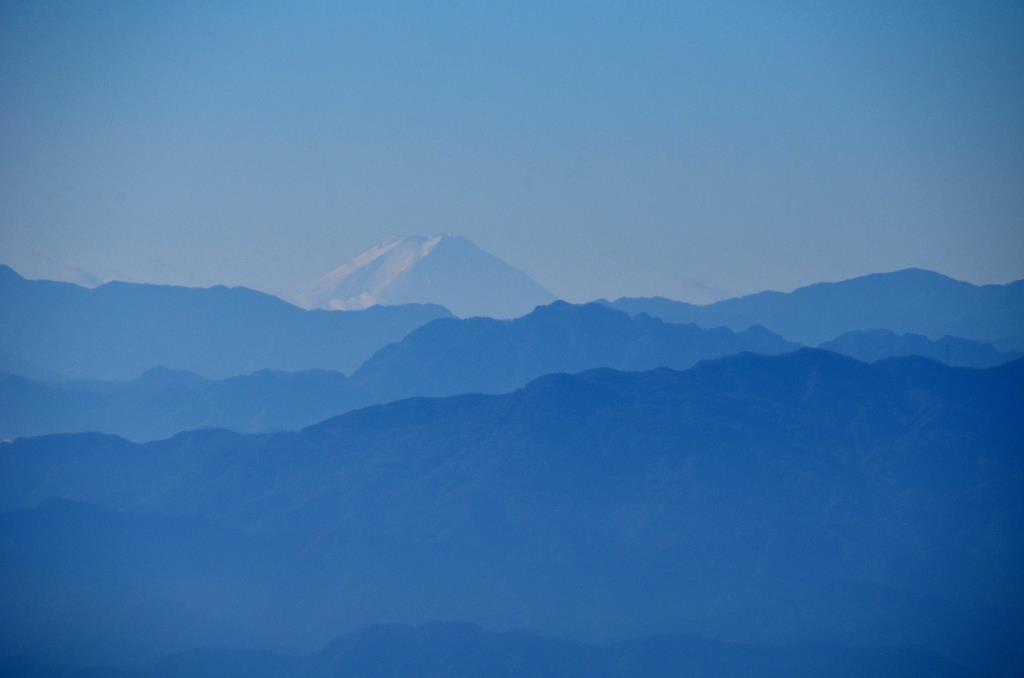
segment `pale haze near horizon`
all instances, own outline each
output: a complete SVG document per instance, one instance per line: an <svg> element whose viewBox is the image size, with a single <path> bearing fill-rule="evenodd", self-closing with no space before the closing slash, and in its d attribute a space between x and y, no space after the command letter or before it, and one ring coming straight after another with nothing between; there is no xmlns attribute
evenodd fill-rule
<svg viewBox="0 0 1024 678"><path fill-rule="evenodd" d="M113 278L194 285L240 284L293 297L335 267L390 234L458 233L525 271L557 295L570 300L656 294L695 301L915 266L975 282L1004 282L1024 276L1024 10L1019 3L722 3L633 6L626 4L506 4L162 3L8 3L0 7L0 260L33 276Z"/></svg>

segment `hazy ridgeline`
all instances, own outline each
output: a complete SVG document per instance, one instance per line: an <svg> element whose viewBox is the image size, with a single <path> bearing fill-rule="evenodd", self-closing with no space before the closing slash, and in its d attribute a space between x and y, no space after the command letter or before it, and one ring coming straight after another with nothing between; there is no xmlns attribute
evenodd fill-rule
<svg viewBox="0 0 1024 678"><path fill-rule="evenodd" d="M723 327L714 330L671 324L645 316L632 317L596 304L575 306L559 302L511 322L484 318L437 320L415 330L402 341L379 350L349 378L339 372L309 371L292 373L265 371L218 381L205 379L192 373L155 368L128 382L87 381L47 382L0 373L0 437L93 430L114 433L138 440L162 438L187 429L218 427L254 432L299 428L358 407L414 396L440 396L464 393L499 393L513 390L544 374L605 367L634 370L665 366L683 370L701 360L744 351L778 353L798 347L763 329L753 328L737 334Z"/></svg>
<svg viewBox="0 0 1024 678"><path fill-rule="evenodd" d="M306 311L269 295L242 288L197 288L117 283L90 289L67 283L26 279L0 264L0 371L41 380L80 379L132 379L155 367L189 371L214 380L264 370L335 370L350 374L383 347L396 342L433 319L451 317L442 306L427 304L374 306L362 311ZM727 339L722 326L756 341L749 329L760 326L794 343L813 346L828 342L835 350L855 352L855 357L875 358L926 352L929 357L964 366L988 366L1013 359L1024 344L1024 280L1005 285L976 286L927 271L907 270L803 287L790 293L767 292L702 306L658 298L601 302L633 315L646 314L673 324L692 324L715 331L697 351L687 346L666 348L665 332L646 322L630 329L624 337L601 335L602 330L617 329L611 317L583 311L573 312L558 303L546 313L508 325L488 319L472 319L446 331L464 345L478 334L481 340L513 342L531 332L558 331L563 335L538 336L540 342L560 341L583 351L585 358L572 358L587 368L595 350L607 350L600 359L631 370L653 360L679 361L677 356L658 357L654 351L691 351L690 360L714 356L706 347L718 336L724 351L744 344ZM870 331L871 342L839 336ZM595 347L587 346L590 336L572 334L596 331ZM644 346L644 332L656 334L651 348ZM573 369L542 355L554 369ZM455 354L454 347L435 346L430 349ZM505 348L499 343L478 350Z"/></svg>
<svg viewBox="0 0 1024 678"><path fill-rule="evenodd" d="M937 339L948 335L992 344L1001 351L1024 350L1024 279L1007 284L979 286L953 279L931 271L908 269L889 273L882 273L836 282L815 284L786 293L768 291L701 306L660 298L621 298L610 305L630 313L643 312L673 322L694 323L703 326L743 329L755 324L763 325L790 340L810 345L818 345L851 331L884 329L899 334L920 334Z"/></svg>
<svg viewBox="0 0 1024 678"><path fill-rule="evenodd" d="M407 397L507 392L545 374L608 367L623 370L642 370L657 367L688 368L698 361L746 351L769 354L786 352L799 346L758 325L737 329L668 323L642 313L631 317L601 305L550 304L515 320L432 318L446 313L438 307L408 306L370 312L307 312L248 290L198 290L138 285L120 286L130 300L111 305L108 292L43 281L26 281L11 273L0 311L13 328L26 308L34 308L29 326L0 335L0 438L61 432L94 431L120 434L134 440L152 440L195 428L227 428L251 433L299 428L358 407ZM991 344L948 336L933 340L918 334L898 335L888 330L856 329L821 346L869 362L891 357L915 354L960 366L989 367L1015 359L1020 353L997 351ZM914 293L931 300L949 291L969 289L978 297L1013 298L1014 285L1005 289L975 288L930 274L923 279L937 284L904 288L906 280L918 281L918 273L888 275L893 316L904 307L915 307ZM52 350L66 350L81 362L54 361L70 374L123 374L144 368L145 372L128 381L64 379L22 356L48 361ZM271 366L302 366L305 371L288 373L275 368L213 380L187 370L216 375L243 372L262 361ZM993 305L987 325L1013 327L1011 321L1000 321L1009 302ZM845 309L843 285L857 287L859 281L824 287L840 296L828 304ZM57 346L46 347L47 328L65 327ZM349 378L334 369L355 364L364 352L369 357ZM161 346L149 338L174 326L174 336ZM77 322L76 317L97 313L109 322ZM237 308L234 298L256 302L257 311ZM218 314L220 331L207 331L208 315ZM846 319L842 327L877 321L875 317ZM273 333L252 341L246 336L256 330ZM112 320L119 312L137 320L127 323ZM653 312L669 302L650 301ZM161 317L171 299L173 312ZM130 345L131 351L105 350ZM180 345L178 336L194 338Z"/></svg>
<svg viewBox="0 0 1024 678"><path fill-rule="evenodd" d="M154 367L191 371L210 378L223 378L265 369L286 370L326 369L350 372L383 345L401 339L406 333L430 320L450 314L437 305L376 306L362 311L341 312L307 311L272 296L244 288L193 288L113 282L91 289L67 283L24 279L7 266L0 265L0 359L45 375L82 379L131 379Z"/></svg>

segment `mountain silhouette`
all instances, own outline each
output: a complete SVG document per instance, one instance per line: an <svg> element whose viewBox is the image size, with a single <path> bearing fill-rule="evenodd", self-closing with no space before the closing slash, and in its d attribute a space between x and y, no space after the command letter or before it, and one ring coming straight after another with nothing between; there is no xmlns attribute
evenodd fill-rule
<svg viewBox="0 0 1024 678"><path fill-rule="evenodd" d="M269 295L242 288L192 288L112 282L91 290L68 283L26 280L6 266L0 266L0 351L68 378L129 379L157 366L192 371L210 378L221 378L266 369L293 371L309 369L353 370L381 346L401 339L406 333L432 319L449 315L444 308L427 305L378 307L356 312L306 311Z"/></svg>
<svg viewBox="0 0 1024 678"><path fill-rule="evenodd" d="M473 392L498 393L510 391L549 372L577 372L598 367L632 370L659 367L688 368L701 359L745 351L780 353L797 347L758 327L737 334L723 328L713 330L671 324L645 316L632 317L597 304L578 306L558 302L511 321L487 319L440 319L375 354L351 380L336 372L313 371L285 373L266 370L215 382L187 372L156 368L129 382L87 381L44 383L0 373L0 438L80 431L108 432L142 441L166 437L183 430L214 427L253 432L301 428L358 407L413 396L439 396Z"/></svg>
<svg viewBox="0 0 1024 678"><path fill-rule="evenodd" d="M916 355L939 361L954 366L983 368L1001 364L1024 357L1021 352L1000 352L990 344L955 337L945 336L937 340L931 340L921 334L908 334L898 335L887 330L866 330L846 333L832 340L820 344L819 348L843 354L867 362L873 362L887 358Z"/></svg>
<svg viewBox="0 0 1024 678"><path fill-rule="evenodd" d="M798 347L759 327L736 333L725 328L705 329L690 325L675 325L645 315L631 316L596 304L574 305L561 301L538 308L522 318L504 321L487 318L443 319L426 324L398 342L381 349L352 375L354 384L374 394L379 402L417 395L439 396L473 392L499 393L515 389L538 377L551 373L573 373L600 367L631 371L665 367L684 370L701 360L742 352L782 353Z"/></svg>
<svg viewBox="0 0 1024 678"><path fill-rule="evenodd" d="M442 305L459 316L517 317L553 300L552 294L523 272L481 249L465 237L443 234L430 237L417 236L393 237L376 245L322 278L304 299L312 307L335 309L361 309L380 304L427 303Z"/></svg>
<svg viewBox="0 0 1024 678"><path fill-rule="evenodd" d="M444 618L578 636L629 634L661 618L688 634L754 642L921 647L979 672L1011 676L1020 673L1024 558L1016 536L1024 524L1024 421L1024 360L985 370L953 368L919 358L885 360L870 365L825 351L806 349L774 357L747 353L701 363L688 371L621 372L605 369L543 377L510 394L412 399L361 409L297 432L256 435L200 430L142 446L111 436L81 434L21 439L0 446L1 576L9 585L0 623L19 629L0 654L50 657L59 646L63 663L117 664L119 658L150 659L198 645L306 647L380 619L415 623ZM46 496L96 505L89 520L72 520L63 508L37 504ZM208 527L160 527L160 521L196 521ZM54 639L92 638L85 646Z"/></svg>
<svg viewBox="0 0 1024 678"><path fill-rule="evenodd" d="M754 325L762 325L790 340L809 345L817 345L851 331L885 329L898 334L913 333L939 338L948 335L994 344L1000 351L1024 350L1024 280L1002 285L974 285L921 269L908 269L889 273L872 274L838 282L818 283L786 293L768 291L700 306L661 298L622 298L610 303L613 307L631 313L647 313L671 322L692 323L707 327L725 326L738 331Z"/></svg>

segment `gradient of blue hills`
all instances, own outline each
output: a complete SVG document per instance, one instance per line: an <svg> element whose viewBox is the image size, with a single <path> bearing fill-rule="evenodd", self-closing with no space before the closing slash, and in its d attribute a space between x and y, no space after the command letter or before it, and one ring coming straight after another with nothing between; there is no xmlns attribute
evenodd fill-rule
<svg viewBox="0 0 1024 678"><path fill-rule="evenodd" d="M261 647L278 653L179 655L156 666L165 675L251 675L255 666L331 676L361 664L318 664L308 652L339 634L381 620L463 619L496 627L532 627L571 638L643 635L638 655L570 640L542 651L487 639L483 649L466 626L443 638L404 629L356 652L368 667L409 673L389 661L411 656L439 672L498 675L513 662L531 676L542 658L591 676L619 666L628 675L661 675L682 646L690 674L745 675L773 660L791 675L832 673L901 675L1024 674L1024 586L1021 582L1024 517L1024 361L987 369L953 369L933 361L976 367L1006 363L1024 346L1023 282L977 287L924 271L910 270L697 306L662 300L618 300L612 306L553 304L514 321L454 320L439 306L390 307L358 312L309 312L244 288L193 289L113 283L94 290L21 278L4 266L0 271L0 368L22 376L0 376L0 436L59 430L111 430L142 440L212 425L251 431L290 429L363 405L416 396L511 393L411 399L359 410L300 431L255 435L203 429L145 445L91 433L0 442L0 656L34 656L51 665L144 666L196 646ZM869 365L822 351L794 349L781 335L879 363ZM58 671L38 664L0 664L7 672ZM730 640L689 646L680 634Z"/></svg>
<svg viewBox="0 0 1024 678"><path fill-rule="evenodd" d="M222 378L267 369L290 371L325 369L350 372L381 347L398 340L413 329L433 319L450 315L443 307L428 305L380 306L357 312L306 311L269 295L244 288L194 288L114 282L90 289L67 283L23 279L9 267L0 265L0 353L8 364L27 365L68 378L93 379L130 379L155 366L195 372L210 378Z"/></svg>
<svg viewBox="0 0 1024 678"><path fill-rule="evenodd" d="M984 675L1019 675L1023 669L1024 463L1024 360L985 370L952 368L918 358L886 360L870 365L824 351L806 349L774 357L748 353L703 363L687 371L620 372L606 369L541 378L510 394L411 399L359 410L297 432L255 435L203 430L144 445L94 433L23 439L0 446L0 573L3 582L0 653L80 665L142 665L195 646L313 649L344 632L381 620L415 623L455 618L499 628L524 627L575 637L636 634L662 619L661 630L759 644L821 643L868 647L917 647Z"/></svg>
<svg viewBox="0 0 1024 678"><path fill-rule="evenodd" d="M635 371L663 367L686 369L701 360L747 351L775 355L798 347L756 326L739 333L724 328L708 329L672 324L644 315L630 316L598 304L576 306L557 301L511 322L488 319L437 319L412 332L401 341L377 351L349 380L342 373L316 370L287 373L266 370L224 380L208 380L187 372L155 368L128 382L78 381L51 383L0 374L0 438L77 431L111 432L135 440L153 440L184 430L215 427L251 432L296 429L358 407L407 397L508 392L548 373L572 373L600 367ZM897 335L884 331L849 333L821 346L866 361L915 354L960 365L985 368L1020 356L998 352L987 344L947 337L936 342L919 335Z"/></svg>
<svg viewBox="0 0 1024 678"><path fill-rule="evenodd" d="M597 304L578 306L557 302L515 320L501 321L486 318L434 320L372 356L350 379L337 372L311 371L292 373L265 371L220 381L207 380L192 374L161 369L151 370L131 382L86 382L46 383L0 374L0 437L79 431L113 432L138 441L166 437L183 430L214 426L243 431L263 431L300 428L360 406L414 396L509 392L546 373L577 372L598 367L637 370L665 366L683 370L704 359L745 351L780 353L797 347L758 327L738 333L722 328L711 330L671 324L645 316L632 317Z"/></svg>
<svg viewBox="0 0 1024 678"><path fill-rule="evenodd" d="M818 283L786 293L767 291L705 305L695 305L663 298L622 298L610 303L615 308L631 313L646 313L672 322L693 323L705 327L724 326L740 330L753 325L762 325L790 340L809 345L817 345L851 331L885 329L900 334L915 333L938 339L946 335L990 343L1002 351L1024 351L1024 279L1003 285L974 285L921 269L907 269L890 273L873 274L833 283Z"/></svg>
<svg viewBox="0 0 1024 678"><path fill-rule="evenodd" d="M430 320L451 315L443 308L429 305L375 306L360 312L305 311L272 296L241 288L188 288L111 282L93 290L66 283L24 280L8 267L0 265L0 371L36 379L130 379L154 367L191 371L209 378L236 376L261 370L296 371L316 369L352 372L382 347L395 342ZM672 322L714 329L725 326L739 333L759 324L791 341L814 346L854 331L888 330L897 334L923 334L935 341L946 335L994 345L995 352L1024 351L1024 282L978 287L926 271L913 269L805 287L788 294L765 292L701 307L664 299L620 299L611 305L634 315L641 312ZM953 359L952 363L981 367L981 362Z"/></svg>

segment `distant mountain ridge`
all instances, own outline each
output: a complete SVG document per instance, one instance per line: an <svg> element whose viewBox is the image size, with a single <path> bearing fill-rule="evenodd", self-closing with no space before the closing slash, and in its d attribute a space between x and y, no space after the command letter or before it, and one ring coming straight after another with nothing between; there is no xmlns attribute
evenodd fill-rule
<svg viewBox="0 0 1024 678"><path fill-rule="evenodd" d="M134 440L143 441L169 437L183 431L207 428L225 428L245 432L260 432L297 429L339 414L366 402L361 401L345 375L339 372L316 370L293 372L262 371L220 380L210 380L189 372L155 368L130 381L90 381L46 382L0 373L0 438L82 431L112 433Z"/></svg>
<svg viewBox="0 0 1024 678"><path fill-rule="evenodd" d="M982 368L995 366L1024 357L1024 352L1002 352L995 349L991 344L964 339L957 337L945 336L937 340L931 340L921 334L907 334L899 335L887 330L864 330L849 332L819 345L820 349L834 351L867 362L874 362L892 357L919 356L928 358L953 366Z"/></svg>
<svg viewBox="0 0 1024 678"><path fill-rule="evenodd" d="M300 428L359 407L407 397L507 392L549 372L576 372L599 367L633 370L667 367L684 370L700 360L746 351L780 353L798 348L766 330L754 328L738 333L723 328L713 330L671 324L646 316L631 316L597 304L578 306L557 302L514 320L447 318L431 322L396 343L381 349L349 379L337 372L311 371L292 373L262 371L221 381L206 380L194 374L155 369L130 382L89 382L45 383L0 374L0 437L82 431L115 433L136 440L152 440L190 429L216 427L252 432Z"/></svg>
<svg viewBox="0 0 1024 678"><path fill-rule="evenodd" d="M450 315L446 309L431 305L376 307L364 311L336 312L303 310L276 297L244 288L193 288L113 282L89 289L68 283L24 279L7 266L0 266L0 353L15 356L23 364L34 365L67 378L130 379L151 368L160 366L191 371L212 378L222 378L264 369L287 370L326 369L350 372L381 347L393 342L427 321Z"/></svg>
<svg viewBox="0 0 1024 678"><path fill-rule="evenodd" d="M678 619L675 629L737 641L921 647L983 674L1019 675L1024 665L1019 639L1024 631L1024 551L1017 536L1024 527L1024 360L984 370L952 368L921 358L883 360L871 365L824 351L805 349L773 357L747 353L701 363L692 369L548 375L509 395L415 398L355 411L298 432L258 435L200 430L142 446L95 433L33 438L0 445L0 571L5 587L0 624L15 630L0 651L47 657L59 647L63 662L107 664L115 657L154 658L196 644L251 647L260 638L296 647L381 618L414 623L445 618L574 634L622 633L659 619ZM45 497L88 504L49 505Z"/></svg>
<svg viewBox="0 0 1024 678"><path fill-rule="evenodd" d="M577 305L557 302L515 320L445 318L432 321L408 334L403 340L380 349L349 378L338 372L312 370L296 372L266 370L215 381L182 370L154 369L130 381L70 381L55 383L0 374L0 438L80 431L107 432L142 441L167 437L184 430L214 427L250 433L297 429L359 407L410 397L509 392L549 373L576 373L595 368L641 371L661 367L685 370L700 361L743 352L778 354L800 348L763 328L753 327L738 333L725 328L708 329L669 323L643 314L631 316L599 304ZM935 343L919 335L897 335L884 331L848 333L820 347L869 362L897 356L918 355L961 366L988 367L1012 361L1016 356L999 352L988 345L949 337Z"/></svg>
<svg viewBox="0 0 1024 678"><path fill-rule="evenodd" d="M665 367L685 370L701 360L747 351L772 354L794 350L799 347L762 328L750 328L738 333L724 328L708 329L669 323L644 315L632 316L595 304L573 305L559 300L514 320L497 320L488 318L442 319L423 325L400 341L381 349L352 375L353 384L369 388L383 401L416 395L443 396L465 393L501 393L521 387L532 380L549 373L574 373L600 367L631 371Z"/></svg>
<svg viewBox="0 0 1024 678"><path fill-rule="evenodd" d="M554 300L553 295L520 270L479 248L466 238L447 234L429 236L392 237L374 246L322 278L303 299L309 307L332 309L362 309L379 304L430 303L444 306L460 317L483 316L506 318L517 317Z"/></svg>
<svg viewBox="0 0 1024 678"><path fill-rule="evenodd" d="M937 338L947 335L991 343L1001 351L1024 350L1024 279L1003 285L978 286L923 269L907 269L888 273L878 273L836 282L817 283L786 293L767 291L701 306L660 298L621 298L609 304L628 313L646 313L673 322L691 322L704 327L725 326L739 331L753 325L762 325L789 340L815 346L851 331L885 329L898 334L915 333Z"/></svg>

